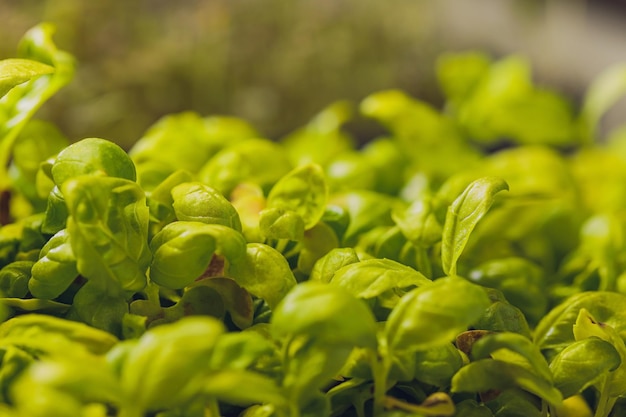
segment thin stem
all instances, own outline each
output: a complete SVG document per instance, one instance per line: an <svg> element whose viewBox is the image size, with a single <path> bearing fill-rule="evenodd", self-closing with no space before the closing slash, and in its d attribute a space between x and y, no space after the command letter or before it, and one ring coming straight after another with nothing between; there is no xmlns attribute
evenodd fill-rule
<svg viewBox="0 0 626 417"><path fill-rule="evenodd" d="M215 398L210 398L207 402L206 407L205 405L204 417L220 417L220 412L218 402Z"/></svg>
<svg viewBox="0 0 626 417"><path fill-rule="evenodd" d="M387 355L383 352L371 351L370 358L370 364L372 369L374 382L374 415L379 415L384 412L385 397L387 390L387 379L390 367L390 361ZM379 350L386 351L386 346L379 346Z"/></svg>
<svg viewBox="0 0 626 417"><path fill-rule="evenodd" d="M609 394L609 388L608 390L609 382L609 376L607 375L600 386L600 394L594 415L594 417L608 417L618 397L611 397Z"/></svg>

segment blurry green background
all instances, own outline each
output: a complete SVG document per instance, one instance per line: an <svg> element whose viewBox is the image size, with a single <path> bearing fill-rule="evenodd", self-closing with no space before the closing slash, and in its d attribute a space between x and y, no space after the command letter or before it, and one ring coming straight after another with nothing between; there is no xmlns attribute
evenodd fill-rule
<svg viewBox="0 0 626 417"><path fill-rule="evenodd" d="M0 0L0 58L14 56L16 45L25 31L43 20L57 24L56 44L78 57L79 67L75 80L42 108L38 116L55 121L72 141L89 136L104 137L128 147L160 116L192 109L202 115L227 114L246 118L267 137L277 138L300 126L324 106L338 99L360 100L371 92L398 87L417 97L436 103L440 99L433 72L436 55L447 50L484 49L497 56L515 52L530 57L538 79L579 98L589 80L610 63L626 60L624 29L618 8L595 7L591 1L575 0L530 1L526 0L447 0L431 1L409 0L137 0L113 1L52 0ZM371 136L373 126L363 121L351 126L357 136Z"/></svg>

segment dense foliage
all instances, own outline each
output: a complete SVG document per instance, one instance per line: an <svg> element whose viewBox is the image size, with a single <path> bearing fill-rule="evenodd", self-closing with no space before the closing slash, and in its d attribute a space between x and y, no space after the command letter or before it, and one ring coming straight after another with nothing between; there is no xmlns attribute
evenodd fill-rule
<svg viewBox="0 0 626 417"><path fill-rule="evenodd" d="M32 118L39 107L73 77L74 59L51 42L52 26L40 25L24 35L18 57L0 61L0 182L1 191L0 280L4 321L0 325L0 417L141 417L456 416L461 417L606 416L623 414L626 389L626 135L618 130L599 145L598 125L602 115L626 91L624 68L610 70L591 86L580 111L559 94L533 85L527 63L516 56L494 61L479 53L443 55L436 71L447 102L442 111L399 91L382 91L363 99L358 112L384 125L389 133L358 148L342 126L355 115L350 103L336 102L280 142L261 138L251 125L237 118L186 113L166 116L147 131L127 153L112 141L90 137L71 144L55 127Z"/></svg>

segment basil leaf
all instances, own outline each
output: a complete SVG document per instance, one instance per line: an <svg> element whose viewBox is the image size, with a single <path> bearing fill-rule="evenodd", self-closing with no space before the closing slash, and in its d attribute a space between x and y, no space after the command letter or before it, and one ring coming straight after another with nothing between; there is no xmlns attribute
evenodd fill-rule
<svg viewBox="0 0 626 417"><path fill-rule="evenodd" d="M8 59L0 60L0 98L8 92L14 87L30 80L36 77L54 72L54 68L43 63L31 60L14 58L12 59Z"/></svg>
<svg viewBox="0 0 626 417"><path fill-rule="evenodd" d="M297 285L282 301L275 310L272 319L272 332L277 336L291 335L291 337L300 336L313 339L331 346L358 346L372 348L376 348L376 324L372 313L365 304L341 288L320 282L310 281Z"/></svg>
<svg viewBox="0 0 626 417"><path fill-rule="evenodd" d="M459 277L447 277L436 280L431 284L424 285L412 290L403 296L389 315L385 328L385 335L389 348L393 351L415 351L438 347L452 340L480 317L490 304L487 294L481 287L474 285Z"/></svg>
<svg viewBox="0 0 626 417"><path fill-rule="evenodd" d="M335 272L330 282L335 285L342 287L357 297L367 299L376 297L387 291L394 291L431 284L433 282L422 274L411 268L397 262L387 259L369 259L363 261L346 265Z"/></svg>
<svg viewBox="0 0 626 417"><path fill-rule="evenodd" d="M511 388L520 388L533 394L543 399L553 406L557 407L561 404L563 397L561 393L551 382L546 380L534 373L516 364L489 359L484 359L470 363L459 370L452 379L452 392L485 392L491 390L503 390Z"/></svg>
<svg viewBox="0 0 626 417"><path fill-rule="evenodd" d="M597 338L589 338L573 342L565 348L550 362L550 370L554 377L555 387L560 390L565 398L581 392L588 387L597 384L600 380L619 367L622 361L619 353L611 343Z"/></svg>
<svg viewBox="0 0 626 417"><path fill-rule="evenodd" d="M287 261L280 252L267 245L258 243L249 243L244 256L237 261L232 263L228 270L228 276L232 277L242 287L252 294L265 300L272 309L275 308L292 287L296 286L296 280Z"/></svg>
<svg viewBox="0 0 626 417"><path fill-rule="evenodd" d="M443 270L447 274L452 276L456 275L457 262L468 240L473 229L490 208L494 201L495 194L503 190L508 190L508 184L502 179L490 177L486 177L477 180L470 184L458 198L449 207L443 229L442 245L441 252Z"/></svg>
<svg viewBox="0 0 626 417"><path fill-rule="evenodd" d="M307 164L293 170L281 178L272 188L267 198L267 207L296 212L303 220L305 230L311 229L322 217L325 211L328 195L328 188L322 168L318 165L314 164Z"/></svg>

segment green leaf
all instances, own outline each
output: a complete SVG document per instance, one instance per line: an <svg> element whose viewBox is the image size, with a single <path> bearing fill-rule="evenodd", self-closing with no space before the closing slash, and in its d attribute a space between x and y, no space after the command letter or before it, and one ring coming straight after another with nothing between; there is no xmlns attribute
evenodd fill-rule
<svg viewBox="0 0 626 417"><path fill-rule="evenodd" d="M474 285L459 277L447 277L436 280L431 285L424 285L412 290L403 296L390 314L385 327L385 336L391 350L404 351L415 351L438 347L453 340L460 333L465 330L479 318L490 304L487 294L481 287Z"/></svg>
<svg viewBox="0 0 626 417"><path fill-rule="evenodd" d="M504 331L517 333L530 338L531 332L526 318L519 308L515 307L507 301L499 290L487 288L487 291L492 303L479 320L475 323L475 329L480 329L498 332Z"/></svg>
<svg viewBox="0 0 626 417"><path fill-rule="evenodd" d="M415 244L425 246L431 246L441 239L442 235L442 227L438 222L435 216L432 202L428 199L421 199L413 202L405 209L392 212L392 217L394 221L399 227L403 234L407 239Z"/></svg>
<svg viewBox="0 0 626 417"><path fill-rule="evenodd" d="M51 39L56 27L48 23L42 23L29 30L22 39L18 47L19 58L37 61L55 68L53 73L41 75L30 81L13 87L10 91L6 92L6 87L0 87L4 92L0 106L0 113L6 115L6 119L0 127L0 189L5 189L9 186L6 170L15 141L26 124L42 105L46 101L73 78L75 65L74 58L66 52L59 50Z"/></svg>
<svg viewBox="0 0 626 417"><path fill-rule="evenodd" d="M88 415L80 411L83 405L89 403L97 403L118 404L123 396L118 382L102 357L88 356L83 355L75 360L62 359L53 361L47 360L35 362L19 379L13 387L12 393L13 401L21 411L30 416L49 415L59 416L67 414L56 414L59 407L45 403L48 396L71 404L76 401L75 415ZM33 402L31 395L36 395L42 402ZM42 410L47 408L47 414Z"/></svg>
<svg viewBox="0 0 626 417"><path fill-rule="evenodd" d="M22 298L26 296L29 290L28 287L28 283L31 277L31 270L33 265L33 261L15 261L4 267L0 271L0 294L6 297L13 297Z"/></svg>
<svg viewBox="0 0 626 417"><path fill-rule="evenodd" d="M260 211L259 224L259 228L262 234L268 239L285 239L295 241L301 241L304 235L305 227L303 219L296 211L276 208L268 208Z"/></svg>
<svg viewBox="0 0 626 417"><path fill-rule="evenodd" d="M311 273L314 266L317 261L331 251L339 246L339 241L333 229L324 222L319 222L312 228L305 231L302 242L302 248L298 256L297 270L307 275Z"/></svg>
<svg viewBox="0 0 626 417"><path fill-rule="evenodd" d="M45 207L45 198L49 193L54 185L43 173L43 165L47 164L47 161L69 145L69 141L56 126L49 122L35 119L28 122L15 142L9 172L12 178L14 188L24 195L33 206L34 211L43 211ZM50 187L46 190L42 189L46 186Z"/></svg>
<svg viewBox="0 0 626 417"><path fill-rule="evenodd" d="M581 308L576 321L573 327L574 338L578 341L588 338L598 338L611 344L618 354L621 362L618 367L611 372L605 384L601 389L605 390L612 397L623 395L626 391L626 345L620 334L615 331L610 325L599 321L590 314L586 308Z"/></svg>
<svg viewBox="0 0 626 417"><path fill-rule="evenodd" d="M148 129L144 135L134 144L129 153L135 162L142 164L149 162L156 162L172 171L180 169L195 173L200 170L205 162L217 154L220 150L249 138L257 137L259 135L250 124L238 118L222 116L214 116L203 118L195 112L183 112L164 116Z"/></svg>
<svg viewBox="0 0 626 417"><path fill-rule="evenodd" d="M272 188L267 198L267 207L296 212L303 219L305 231L310 229L317 224L324 214L328 196L328 190L323 170L319 165L313 164L307 164L294 169L280 179Z"/></svg>
<svg viewBox="0 0 626 417"><path fill-rule="evenodd" d="M27 59L20 59L14 58L12 59L8 59L0 60L0 98L3 96L14 87L30 80L36 77L54 72L54 68L43 63Z"/></svg>
<svg viewBox="0 0 626 417"><path fill-rule="evenodd" d="M201 392L203 388L201 382L206 376L207 370L202 372L202 367L209 359L213 348L225 330L221 322L209 317L185 317L174 324L165 324L149 330L133 345L122 360L120 382L122 389L126 394L127 406L141 411L156 410L178 406Z"/></svg>
<svg viewBox="0 0 626 417"><path fill-rule="evenodd" d="M78 273L75 256L70 243L70 236L65 228L51 237L41 250L39 259L32 267L32 277L28 283L28 287L33 296L44 299L52 299L57 297L68 288L77 277Z"/></svg>
<svg viewBox="0 0 626 417"><path fill-rule="evenodd" d="M309 280L312 280L324 282L329 282L337 271L343 267L351 264L359 262L359 259L356 252L353 248L336 248L331 250L314 264Z"/></svg>
<svg viewBox="0 0 626 417"><path fill-rule="evenodd" d="M492 410L494 417L543 417L545 413L542 409L541 401L535 396L520 389L507 389L500 392L495 399L489 400L485 405ZM578 417L588 416L584 414ZM572 414L572 417L577 416Z"/></svg>
<svg viewBox="0 0 626 417"><path fill-rule="evenodd" d="M52 176L55 184L61 188L64 183L70 179L84 175L103 175L125 179L132 181L136 181L136 170L132 161L125 151L118 145L108 140L97 138L86 138L72 144L61 151L55 159L51 169Z"/></svg>
<svg viewBox="0 0 626 417"><path fill-rule="evenodd" d="M493 417L493 414L490 409L483 404L478 404L475 400L471 399L467 399L455 404L456 410L455 417Z"/></svg>
<svg viewBox="0 0 626 417"><path fill-rule="evenodd" d="M11 318L0 325L0 339L3 345L12 345L29 346L34 349L39 350L56 352L57 354L66 355L63 349L66 345L60 344L56 346L52 341L60 337L71 341L75 347L81 347L95 354L103 354L113 347L118 341L116 337L111 334L84 324L46 315L32 313Z"/></svg>
<svg viewBox="0 0 626 417"><path fill-rule="evenodd" d="M60 190L57 186L54 185L48 196L44 219L42 223L41 232L48 234L55 234L65 229L68 215L69 215L65 199Z"/></svg>
<svg viewBox="0 0 626 417"><path fill-rule="evenodd" d="M273 310L276 306L296 283L295 278L287 261L280 252L267 245L258 243L248 243L245 256L230 265L227 275L235 279L238 284L252 294L265 300Z"/></svg>
<svg viewBox="0 0 626 417"><path fill-rule="evenodd" d="M146 272L150 263L151 255L147 243L149 215L144 192L135 182L121 178L84 175L63 182L62 191L65 198L70 216L67 222L67 229L70 236L70 243L75 257L78 272L89 280L95 280L103 288L120 288L126 291L134 292L143 289L146 284Z"/></svg>
<svg viewBox="0 0 626 417"><path fill-rule="evenodd" d="M425 285L430 285L432 281L419 272L400 263L387 259L368 259L360 262L349 264L337 270L334 274L330 281L333 284L342 287L358 298L362 298L367 299L376 297L386 292L395 292Z"/></svg>
<svg viewBox="0 0 626 417"><path fill-rule="evenodd" d="M452 376L464 365L462 356L452 343L448 343L439 347L416 352L415 357L415 362L414 377L419 381L438 387L449 387Z"/></svg>
<svg viewBox="0 0 626 417"><path fill-rule="evenodd" d="M622 64L617 64L607 69L593 80L591 84L588 88L583 101L583 106L581 114L581 120L583 124L583 132L589 144L596 139L599 123L602 117L626 92L626 65Z"/></svg>
<svg viewBox="0 0 626 417"><path fill-rule="evenodd" d="M68 319L80 321L88 324L96 328L104 330L121 337L123 326L123 320L125 315L129 313L129 308L124 295L119 289L109 289L101 283L96 280L92 280L83 285L74 296L71 308L67 316Z"/></svg>
<svg viewBox="0 0 626 417"><path fill-rule="evenodd" d="M473 359L482 359L491 357L495 359L516 363L533 371L546 380L551 382L552 376L548 364L538 347L534 345L530 339L520 334L508 332L492 333L481 338L473 345L471 353ZM514 353L514 355L509 354Z"/></svg>
<svg viewBox="0 0 626 417"><path fill-rule="evenodd" d="M340 101L331 104L318 113L307 125L291 133L280 141L295 167L309 163L316 163L324 166L335 156L354 148L354 141L346 134L341 131L342 125L351 119L353 112L353 104L346 101Z"/></svg>
<svg viewBox="0 0 626 417"><path fill-rule="evenodd" d="M174 201L172 194L172 189L183 183L187 183L192 181L192 176L188 171L178 170L170 174L151 191L148 196L148 203L152 220L155 221L168 223L174 220L175 214L173 205ZM145 185L140 183L142 188L146 189Z"/></svg>
<svg viewBox="0 0 626 417"><path fill-rule="evenodd" d="M207 396L216 398L229 404L244 406L261 403L269 403L279 406L283 406L288 401L284 396L283 391L274 380L261 374L242 370L222 370L211 373L202 384L202 393Z"/></svg>
<svg viewBox="0 0 626 417"><path fill-rule="evenodd" d="M260 361L269 360L276 352L276 346L267 338L252 329L248 331L236 332L228 333L220 337L213 351L209 366L213 369L217 370L230 369L237 370L254 369L258 366Z"/></svg>
<svg viewBox="0 0 626 417"><path fill-rule="evenodd" d="M520 388L533 394L543 399L553 406L557 407L561 404L563 397L559 390L549 381L530 371L516 364L489 359L483 359L478 361L472 362L459 370L452 379L452 392L472 392L477 393L492 390L504 390L512 388Z"/></svg>
<svg viewBox="0 0 626 417"><path fill-rule="evenodd" d="M534 342L541 349L550 349L561 350L574 341L573 325L577 322L581 308L585 308L597 322L601 322L613 328L617 334L623 334L626 330L626 312L623 307L626 302L626 296L615 292L593 291L595 292L583 292L572 296L551 310L538 324L534 332Z"/></svg>
<svg viewBox="0 0 626 417"><path fill-rule="evenodd" d="M201 169L198 174L198 180L216 189L227 197L237 185L247 182L251 182L260 186L266 191L293 168L287 158L285 150L277 144L267 139L246 139L223 149L213 156Z"/></svg>
<svg viewBox="0 0 626 417"><path fill-rule="evenodd" d="M473 91L481 80L487 73L491 63L488 56L479 52L468 52L466 53L445 53L440 55L437 60L436 73L439 84L448 99L454 103L467 98Z"/></svg>
<svg viewBox="0 0 626 417"><path fill-rule="evenodd" d="M519 257L506 257L485 262L472 269L468 274L468 278L474 282L483 286L500 289L509 302L522 310L528 319L534 323L538 322L546 313L548 302L546 291L546 281L543 270L539 266L527 259Z"/></svg>
<svg viewBox="0 0 626 417"><path fill-rule="evenodd" d="M362 190L364 191L352 191L338 194L333 196L330 203L339 206L347 212L350 220L344 234L342 244L346 246L354 246L362 233L373 229L378 226L389 226L393 225L391 214L392 209L397 202L396 200L389 196L375 192Z"/></svg>
<svg viewBox="0 0 626 417"><path fill-rule="evenodd" d="M554 378L554 386L560 390L564 397L569 397L581 392L588 387L594 385L620 366L621 362L620 354L611 343L597 338L588 338L572 343L565 348L550 362L550 370Z"/></svg>
<svg viewBox="0 0 626 417"><path fill-rule="evenodd" d="M198 222L178 221L169 224L154 236L150 243L150 248L153 256L149 274L152 281L167 288L178 289L186 287L202 276L207 269L215 252L221 254L230 262L236 265L244 261L246 250L245 240L241 233L229 227L218 224L209 224Z"/></svg>
<svg viewBox="0 0 626 417"><path fill-rule="evenodd" d="M195 221L210 224L219 224L230 227L240 232L242 228L238 213L229 201L218 191L208 186L198 182L191 182L177 185L171 189L173 200L173 206L177 219L181 221Z"/></svg>
<svg viewBox="0 0 626 417"><path fill-rule="evenodd" d="M332 346L359 346L373 349L377 346L376 337L376 324L373 316L366 304L341 288L316 281L310 281L299 284L290 292L276 308L271 321L273 333L279 337L287 335L294 337L299 336Z"/></svg>
<svg viewBox="0 0 626 417"><path fill-rule="evenodd" d="M472 231L479 221L487 212L495 200L495 195L502 190L508 190L508 184L502 179L490 177L485 177L472 182L452 204L448 210L443 230L442 247L441 251L443 269L445 273L452 276L456 275L456 264L468 241Z"/></svg>
<svg viewBox="0 0 626 417"><path fill-rule="evenodd" d="M222 277L210 277L212 278L202 279L195 282L188 287L180 302L183 303L183 308L187 314L190 314L188 310L193 310L194 305L189 305L184 302L189 302L184 298L188 291L200 287L212 288L221 298L224 310L230 314L230 319L238 328L243 329L250 327L252 325L254 312L252 299L249 293L237 284L233 279ZM201 299L200 304L195 306L200 309L210 307L206 305L206 301Z"/></svg>

